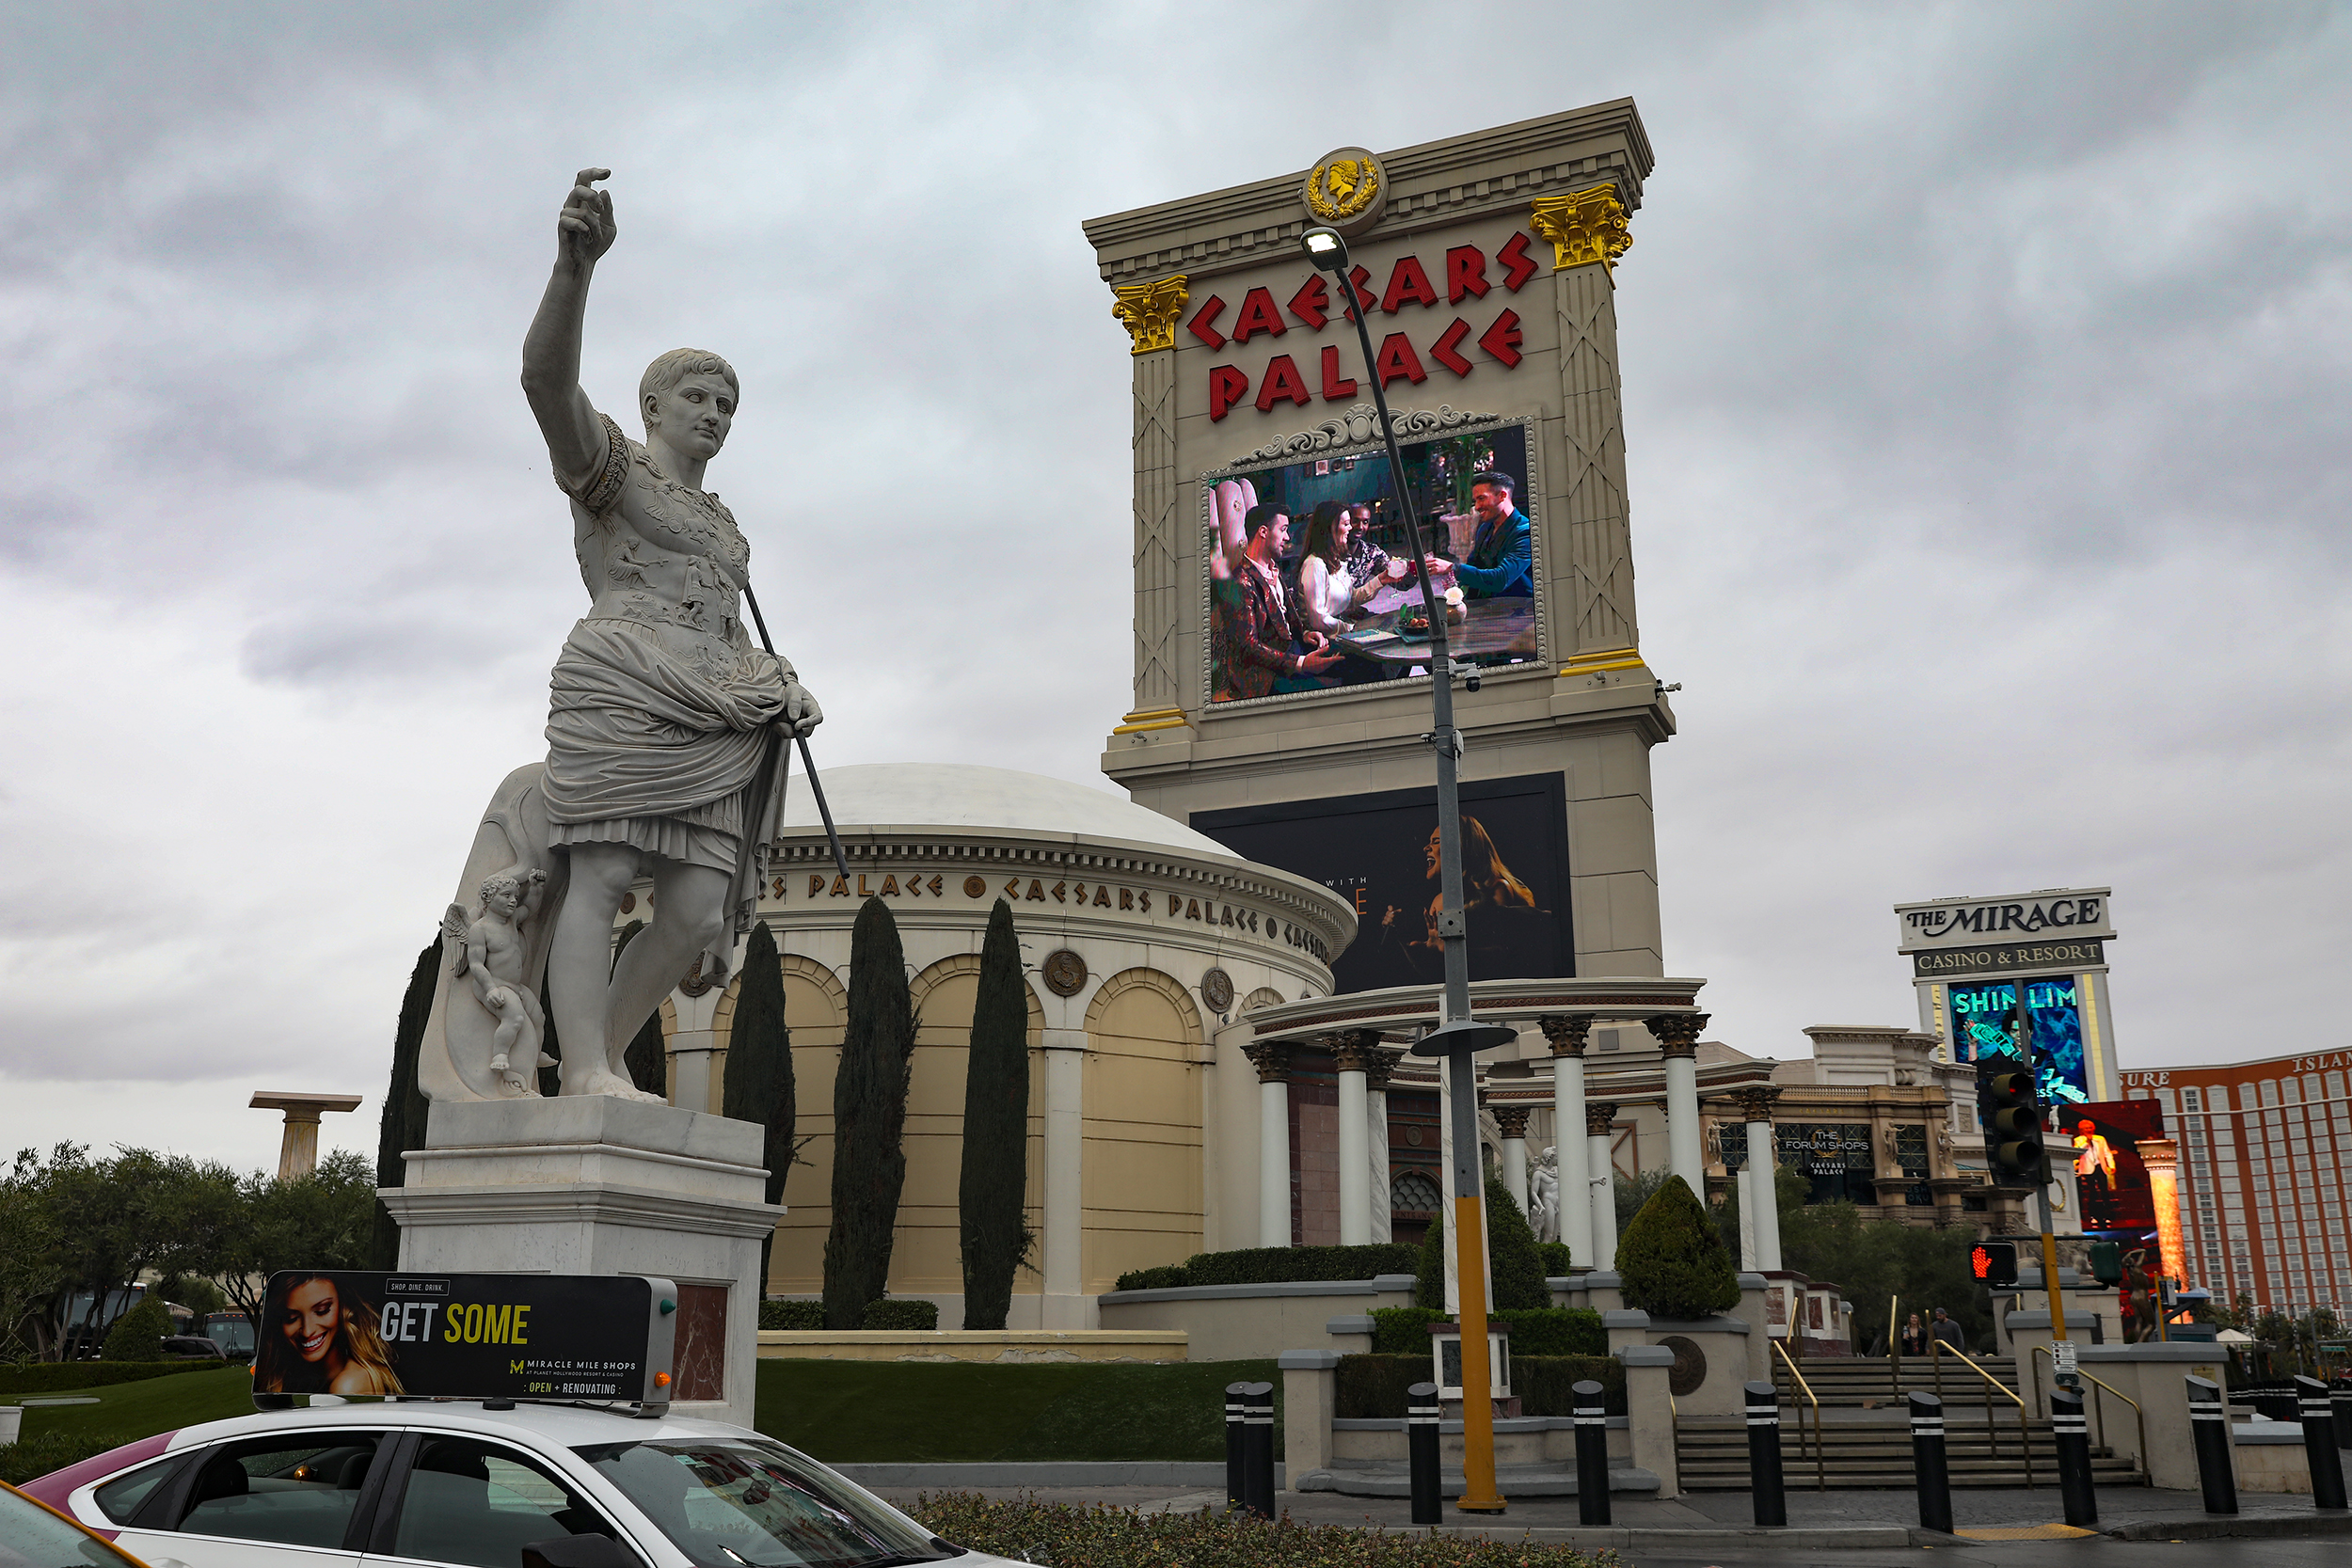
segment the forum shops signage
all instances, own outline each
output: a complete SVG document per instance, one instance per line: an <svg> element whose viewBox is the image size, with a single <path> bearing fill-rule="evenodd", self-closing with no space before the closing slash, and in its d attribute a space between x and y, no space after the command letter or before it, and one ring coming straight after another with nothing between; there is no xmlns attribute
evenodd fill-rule
<svg viewBox="0 0 2352 1568"><path fill-rule="evenodd" d="M2114 938L2107 888L2042 890L2032 894L1941 900L1897 906L1900 952L1907 955L1959 949L1980 949L2016 944L2091 943ZM2039 967L2068 968L2086 960L2058 957Z"/></svg>
<svg viewBox="0 0 2352 1568"><path fill-rule="evenodd" d="M293 1395L406 1396L663 1403L670 1400L678 1291L669 1280L639 1276L285 1271L271 1275L257 1336L253 1387L257 1402L269 1402Z"/></svg>

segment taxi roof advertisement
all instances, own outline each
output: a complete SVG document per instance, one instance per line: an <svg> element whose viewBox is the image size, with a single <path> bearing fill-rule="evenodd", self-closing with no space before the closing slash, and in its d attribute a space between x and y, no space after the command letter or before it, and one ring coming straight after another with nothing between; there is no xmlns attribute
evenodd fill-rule
<svg viewBox="0 0 2352 1568"><path fill-rule="evenodd" d="M677 1292L670 1281L646 1277L342 1271L281 1271L270 1278L254 1361L254 1395L420 1396L479 1399L581 1399L656 1403L669 1401Z"/></svg>

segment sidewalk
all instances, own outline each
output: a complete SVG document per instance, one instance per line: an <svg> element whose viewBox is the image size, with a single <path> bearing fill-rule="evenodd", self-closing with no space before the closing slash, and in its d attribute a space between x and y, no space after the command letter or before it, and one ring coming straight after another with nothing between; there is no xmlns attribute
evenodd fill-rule
<svg viewBox="0 0 2352 1568"><path fill-rule="evenodd" d="M1447 1505L1442 1528L1513 1538L1534 1529L1545 1539L1583 1545L1712 1547L1769 1540L1791 1547L1880 1547L1953 1544L1953 1538L1919 1531L1916 1495L1909 1490L1804 1492L1792 1487L1787 1494L1788 1528L1756 1532L1747 1493L1692 1493L1669 1501L1613 1496L1609 1538L1581 1527L1575 1498L1514 1500L1501 1517L1470 1516ZM2199 1492L2116 1486L2097 1494L2100 1530L2137 1540L2202 1539L2227 1535L2352 1534L2352 1513L2322 1514L2304 1497L2242 1494L2237 1516L2206 1515ZM1025 1491L1041 1501L1175 1512L1224 1507L1223 1489L1135 1486L1023 1488L949 1486L932 1490L977 1490L989 1497L1011 1497ZM2055 1527L2063 1534L2063 1508L2055 1486L1951 1494L1957 1530ZM1411 1529L1409 1500L1287 1493L1278 1495L1278 1507L1301 1523ZM919 1486L883 1489L893 1502L911 1503Z"/></svg>

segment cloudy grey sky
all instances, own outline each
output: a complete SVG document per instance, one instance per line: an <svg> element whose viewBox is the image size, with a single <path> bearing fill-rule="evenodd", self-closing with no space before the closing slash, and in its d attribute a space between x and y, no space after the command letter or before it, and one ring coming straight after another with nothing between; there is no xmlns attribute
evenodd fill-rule
<svg viewBox="0 0 2352 1568"><path fill-rule="evenodd" d="M610 165L622 237L596 277L584 380L601 406L624 409L645 360L681 342L723 351L744 373L744 406L711 479L746 526L787 650L829 708L819 761L971 760L1088 781L1128 693L1127 352L1077 225L1085 217L1298 168L1335 144L1392 148L1626 94L1636 98L1659 156L1618 290L1644 650L1678 694L1683 734L1654 757L1670 971L1708 976L1716 1036L1759 1053L1802 1054L1804 1023L1908 1022L1913 1004L1889 906L1945 894L2113 883L2115 1025L2127 1067L2330 1046L2347 913L2347 433L2352 433L2351 11L2344 7L1288 5L270 7L12 6L0 84L0 396L18 438L0 451L0 610L16 662L0 696L0 1148L74 1136L262 1164L277 1141L254 1086L366 1092L327 1141L370 1148L399 990L443 903L489 784L542 750L546 668L580 602L565 516L515 375L572 170Z"/></svg>

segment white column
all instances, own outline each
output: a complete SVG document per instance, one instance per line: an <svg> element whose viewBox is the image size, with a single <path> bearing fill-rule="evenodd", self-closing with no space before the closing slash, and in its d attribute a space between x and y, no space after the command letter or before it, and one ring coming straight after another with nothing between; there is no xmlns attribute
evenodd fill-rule
<svg viewBox="0 0 2352 1568"><path fill-rule="evenodd" d="M1087 1039L1083 1029L1051 1028L1042 1031L1046 1073L1043 1164L1043 1298L1041 1304L1042 1326L1049 1329L1090 1327L1088 1300L1083 1291L1083 1079Z"/></svg>
<svg viewBox="0 0 2352 1568"><path fill-rule="evenodd" d="M1593 1234L1593 1249L1588 1267L1613 1272L1618 1237L1613 1185L1613 1164L1611 1143L1617 1106L1610 1102L1588 1102L1586 1107L1587 1209Z"/></svg>
<svg viewBox="0 0 2352 1568"><path fill-rule="evenodd" d="M1370 1130L1368 1108L1367 1057L1378 1037L1362 1032L1349 1032L1331 1040L1337 1068L1338 1161L1341 1244L1362 1245L1373 1241L1372 1168L1368 1148Z"/></svg>
<svg viewBox="0 0 2352 1568"><path fill-rule="evenodd" d="M1707 1014L1669 1014L1646 1020L1647 1026L1663 1051L1670 1171L1683 1179L1702 1203L1706 1198L1705 1169L1695 1071L1694 1046L1708 1019Z"/></svg>
<svg viewBox="0 0 2352 1568"><path fill-rule="evenodd" d="M1561 1239L1568 1246L1573 1265L1580 1269L1609 1268L1613 1260L1597 1257L1586 1140L1581 1132L1586 1123L1583 1052L1592 1021L1588 1015L1549 1015L1540 1022L1553 1053L1554 1101L1554 1147L1558 1165Z"/></svg>
<svg viewBox="0 0 2352 1568"><path fill-rule="evenodd" d="M1394 1058L1389 1053L1377 1053L1381 1060L1367 1077L1367 1135L1368 1180L1371 1196L1371 1241L1377 1243L1392 1242L1391 1164L1386 1085Z"/></svg>
<svg viewBox="0 0 2352 1568"><path fill-rule="evenodd" d="M1288 1076L1290 1049L1284 1042L1264 1042L1247 1048L1260 1077L1260 1116L1259 1246L1286 1246L1292 1244Z"/></svg>
<svg viewBox="0 0 2352 1568"><path fill-rule="evenodd" d="M708 986L696 995L679 988L670 994L675 1025L666 1040L673 1069L672 1103L681 1109L714 1114L722 1108L718 1100L722 1069L718 1061L724 1049L714 1027L716 1007L725 993L723 987Z"/></svg>
<svg viewBox="0 0 2352 1568"><path fill-rule="evenodd" d="M1502 1135L1502 1177L1505 1186L1525 1215L1528 1206L1528 1164L1524 1133L1531 1110L1524 1106L1496 1107L1496 1114Z"/></svg>
<svg viewBox="0 0 2352 1568"><path fill-rule="evenodd" d="M1745 1123L1748 1154L1742 1176L1741 1202L1743 1216L1752 1216L1755 1260L1751 1267L1756 1272L1774 1272L1783 1268L1777 1211L1772 1108L1782 1090L1770 1085L1749 1085L1737 1091Z"/></svg>

